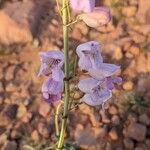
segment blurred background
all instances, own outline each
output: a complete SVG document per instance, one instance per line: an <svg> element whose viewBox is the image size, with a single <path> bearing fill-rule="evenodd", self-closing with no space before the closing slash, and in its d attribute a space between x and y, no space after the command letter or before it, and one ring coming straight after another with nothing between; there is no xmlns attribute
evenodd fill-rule
<svg viewBox="0 0 150 150"><path fill-rule="evenodd" d="M109 101L104 111L99 107L93 108L84 104L70 111L69 120L69 124L66 135L67 142L65 150L75 150L79 149L88 150L150 150L150 0L97 0L97 6L104 5L109 7L113 16L112 21L106 26L95 29L87 27L83 22L76 23L70 27L70 40L69 44L70 50L70 57L74 56L77 45L86 41L95 40L101 43L102 47L102 54L104 58L104 62L113 63L121 66L120 74L123 79L123 84L113 91L114 95ZM38 52L42 51L62 49L63 45L61 20L57 10L56 5L54 0L0 0L0 150L29 150L28 146L32 146L34 150L42 150L50 144L52 145L57 141L54 132L54 112L55 106L50 106L42 100L41 91L42 77L38 78L36 77L39 66L39 61ZM74 94L74 99L78 100L82 94L77 90ZM76 81L72 81L72 87ZM73 16L77 15L73 13Z"/></svg>

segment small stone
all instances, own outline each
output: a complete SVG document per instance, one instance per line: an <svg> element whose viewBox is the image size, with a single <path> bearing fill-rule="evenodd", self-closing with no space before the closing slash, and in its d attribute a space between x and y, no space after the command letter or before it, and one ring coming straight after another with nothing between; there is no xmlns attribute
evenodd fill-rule
<svg viewBox="0 0 150 150"><path fill-rule="evenodd" d="M20 104L17 112L17 118L22 118L26 115L27 111L27 108L22 104Z"/></svg>
<svg viewBox="0 0 150 150"><path fill-rule="evenodd" d="M122 59L123 55L122 53L122 49L119 47L118 47L114 50L113 57L112 55L113 59L118 60Z"/></svg>
<svg viewBox="0 0 150 150"><path fill-rule="evenodd" d="M109 133L110 138L113 140L117 140L118 138L118 134L116 128L112 128Z"/></svg>
<svg viewBox="0 0 150 150"><path fill-rule="evenodd" d="M39 135L37 130L34 130L31 134L31 138L36 141L40 140L39 139Z"/></svg>
<svg viewBox="0 0 150 150"><path fill-rule="evenodd" d="M143 114L139 116L139 122L140 122L145 125L150 125L150 118L145 114Z"/></svg>
<svg viewBox="0 0 150 150"><path fill-rule="evenodd" d="M49 114L50 110L50 105L47 103L43 101L41 101L39 108L39 114L44 117L45 117Z"/></svg>
<svg viewBox="0 0 150 150"><path fill-rule="evenodd" d="M129 48L129 52L135 56L138 56L140 52L140 49L136 46L132 46Z"/></svg>
<svg viewBox="0 0 150 150"><path fill-rule="evenodd" d="M131 113L128 115L128 119L129 123L136 123L138 121L138 117L136 113Z"/></svg>
<svg viewBox="0 0 150 150"><path fill-rule="evenodd" d="M33 115L31 115L33 114L29 112L27 113L23 116L21 120L25 123L28 123L31 119Z"/></svg>
<svg viewBox="0 0 150 150"><path fill-rule="evenodd" d="M14 65L9 67L8 67L6 71L5 78L6 81L12 80L14 77L14 73L16 66Z"/></svg>
<svg viewBox="0 0 150 150"><path fill-rule="evenodd" d="M15 130L12 131L10 137L11 135L11 139L15 140L20 138L20 136L19 131Z"/></svg>
<svg viewBox="0 0 150 150"><path fill-rule="evenodd" d="M16 116L18 107L18 105L14 104L12 105L8 105L5 109L3 113L5 117L6 116L8 119L13 120L17 117Z"/></svg>
<svg viewBox="0 0 150 150"><path fill-rule="evenodd" d="M8 137L5 133L4 133L0 135L0 145L3 145L6 141Z"/></svg>
<svg viewBox="0 0 150 150"><path fill-rule="evenodd" d="M130 124L127 128L127 135L128 137L133 139L137 141L143 141L145 139L146 135L146 127L144 125L137 123L134 123Z"/></svg>
<svg viewBox="0 0 150 150"><path fill-rule="evenodd" d="M105 150L112 150L112 145L111 144L107 142Z"/></svg>
<svg viewBox="0 0 150 150"><path fill-rule="evenodd" d="M133 88L133 82L129 81L125 82L123 85L123 89L126 90L132 90Z"/></svg>
<svg viewBox="0 0 150 150"><path fill-rule="evenodd" d="M118 108L117 110L116 106L110 106L108 112L112 115L114 115L118 114Z"/></svg>
<svg viewBox="0 0 150 150"><path fill-rule="evenodd" d="M122 14L127 17L131 17L135 16L137 9L135 6L126 6L128 7L123 7L122 10Z"/></svg>
<svg viewBox="0 0 150 150"><path fill-rule="evenodd" d="M130 149L128 150L133 150L134 146L134 142L130 139L124 139L123 141L125 148Z"/></svg>
<svg viewBox="0 0 150 150"><path fill-rule="evenodd" d="M144 141L147 147L150 147L150 139L145 139L145 141Z"/></svg>
<svg viewBox="0 0 150 150"><path fill-rule="evenodd" d="M115 125L119 125L120 123L120 119L118 115L113 115L111 119L112 124Z"/></svg>
<svg viewBox="0 0 150 150"><path fill-rule="evenodd" d="M39 123L38 126L38 131L43 137L47 139L48 137L49 139L50 133L50 129L47 125L43 123Z"/></svg>
<svg viewBox="0 0 150 150"><path fill-rule="evenodd" d="M17 150L17 143L14 141L7 141L4 145L2 149L3 150Z"/></svg>
<svg viewBox="0 0 150 150"><path fill-rule="evenodd" d="M134 57L132 53L128 52L126 52L125 55L127 58L132 59Z"/></svg>
<svg viewBox="0 0 150 150"><path fill-rule="evenodd" d="M107 127L104 126L104 127L95 128L93 129L95 134L96 138L104 138L107 134Z"/></svg>
<svg viewBox="0 0 150 150"><path fill-rule="evenodd" d="M73 95L73 97L75 100L79 100L83 95L84 94L80 91L75 91Z"/></svg>
<svg viewBox="0 0 150 150"><path fill-rule="evenodd" d="M102 122L108 124L110 123L110 119L107 114L107 113L102 110L100 112L102 118Z"/></svg>
<svg viewBox="0 0 150 150"><path fill-rule="evenodd" d="M6 89L6 92L16 92L18 89L17 85L16 87L11 81L10 83L8 83L5 89Z"/></svg>
<svg viewBox="0 0 150 150"><path fill-rule="evenodd" d="M4 87L2 82L0 80L0 92L4 92Z"/></svg>

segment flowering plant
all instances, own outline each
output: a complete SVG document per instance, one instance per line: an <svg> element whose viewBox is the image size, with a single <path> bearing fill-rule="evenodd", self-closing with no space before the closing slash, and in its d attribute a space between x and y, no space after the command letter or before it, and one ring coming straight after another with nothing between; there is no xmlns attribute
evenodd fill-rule
<svg viewBox="0 0 150 150"><path fill-rule="evenodd" d="M68 32L69 26L72 24L82 20L86 24L90 27L96 28L107 24L111 19L111 17L109 9L105 7L95 7L95 0L63 0L63 5L61 11L60 9L62 15L63 33L64 47L63 52L59 50L53 51L44 52L40 52L39 54L41 65L38 75L43 75L47 77L42 86L42 91L44 100L50 104L60 100L62 100L62 94L64 90L64 97L63 102L58 105L56 115L61 107L63 108L63 112L61 130L59 130L58 118L57 114L55 117L55 122L56 134L58 138L57 150L63 149L64 142L64 138L67 125L68 112L71 107L70 98L70 78L71 80L70 73L69 61ZM76 52L79 58L78 64L80 69L83 71L86 71L87 78L80 80L77 86L84 94L80 101L85 103L91 106L103 105L106 101L112 97L112 90L115 83L119 83L123 80L121 78L116 76L116 72L121 68L115 64L104 63L101 53L101 44L95 41L90 41L85 43L81 44L76 48ZM75 21L70 22L70 18L69 5L75 11L80 13ZM64 72L61 70L64 63ZM59 9L58 1L56 1L58 6Z"/></svg>

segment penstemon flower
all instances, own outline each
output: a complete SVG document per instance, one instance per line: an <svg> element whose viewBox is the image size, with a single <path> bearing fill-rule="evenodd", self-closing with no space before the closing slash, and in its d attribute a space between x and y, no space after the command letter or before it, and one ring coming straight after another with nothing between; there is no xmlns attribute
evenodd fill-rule
<svg viewBox="0 0 150 150"><path fill-rule="evenodd" d="M89 41L91 42L88 42L81 44L77 47L76 51L79 57L79 66L81 70L85 70L88 71L91 67L91 69L94 68L92 69L100 68L100 65L103 61L102 57L99 51L100 49L100 44L98 42L94 41Z"/></svg>
<svg viewBox="0 0 150 150"><path fill-rule="evenodd" d="M107 63L103 63L103 60L100 51L100 46L98 42L92 41L79 45L76 50L76 51L79 57L79 66L81 70L85 70L88 71L88 72L91 77L91 78L84 79L79 82L78 86L81 91L85 93L84 97L80 100L92 106L100 105L106 102L112 96L112 92L111 92L113 88L115 83L117 83L117 84L122 82L122 80L120 77L116 77L115 75L119 70L120 68L121 67L116 65Z"/></svg>
<svg viewBox="0 0 150 150"><path fill-rule="evenodd" d="M56 81L52 78L50 77L46 80L45 80L42 86L42 91L44 100L49 103L52 103L61 99L61 94L63 90L64 85L63 80L62 78L60 81Z"/></svg>
<svg viewBox="0 0 150 150"><path fill-rule="evenodd" d="M63 90L64 85L63 81L64 75L63 70L62 72L61 68L64 62L64 56L62 52L60 51L50 51L46 52L40 52L39 54L41 62L41 65L40 70L37 76L42 75L48 76L48 79L44 81L43 86L42 84L42 89L43 97L46 102L51 103L57 101L61 99L61 94Z"/></svg>
<svg viewBox="0 0 150 150"><path fill-rule="evenodd" d="M111 19L111 17L110 10L108 8L104 7L95 7L93 11L88 13L84 13L78 16L80 17L77 17L81 20L82 20L90 27L96 28L102 26L106 25Z"/></svg>
<svg viewBox="0 0 150 150"><path fill-rule="evenodd" d="M100 81L92 78L89 78L81 80L80 81L78 85L79 89L83 92L85 92L85 94L83 98L80 100L88 104L89 105L94 106L101 105L106 102L109 98L111 98L112 95L111 90L109 90L105 84L106 84L106 83L105 79Z"/></svg>
<svg viewBox="0 0 150 150"><path fill-rule="evenodd" d="M78 11L89 12L93 11L93 10L95 6L95 0L70 0L70 5L73 10Z"/></svg>
<svg viewBox="0 0 150 150"><path fill-rule="evenodd" d="M38 76L42 75L49 76L53 71L57 69L57 70L61 69L62 66L64 62L64 54L60 51L49 51L47 52L39 52L40 62L41 60L41 66L39 71Z"/></svg>

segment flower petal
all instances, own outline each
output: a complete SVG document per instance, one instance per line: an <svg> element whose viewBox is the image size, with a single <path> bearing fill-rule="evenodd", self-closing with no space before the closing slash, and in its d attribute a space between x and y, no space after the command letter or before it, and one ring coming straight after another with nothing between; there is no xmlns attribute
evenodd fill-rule
<svg viewBox="0 0 150 150"><path fill-rule="evenodd" d="M55 81L59 81L63 82L64 74L64 72L58 67L56 67L52 69L52 77Z"/></svg>
<svg viewBox="0 0 150 150"><path fill-rule="evenodd" d="M79 81L78 86L78 87L82 92L89 93L91 92L93 88L97 87L101 82L101 81L96 80L92 78L85 78L87 79L83 79Z"/></svg>
<svg viewBox="0 0 150 150"><path fill-rule="evenodd" d="M111 19L111 17L109 9L105 7L95 7L95 8L92 12L88 13L81 14L79 17L79 19L83 20L89 27L93 27L94 28L102 26L107 24Z"/></svg>
<svg viewBox="0 0 150 150"><path fill-rule="evenodd" d="M64 87L63 82L64 81L60 82L56 81L51 78L49 78L43 82L42 88L42 92L45 93L53 94L54 95L62 92L63 90L63 85Z"/></svg>
<svg viewBox="0 0 150 150"><path fill-rule="evenodd" d="M101 80L105 78L106 77L112 76L113 75L118 71L119 71L120 68L121 67L113 64L103 63L101 63L100 67L101 66L99 69L89 69L88 71L90 75L94 78L98 80Z"/></svg>
<svg viewBox="0 0 150 150"><path fill-rule="evenodd" d="M91 42L88 42L81 44L77 47L76 51L80 59L79 60L79 67L83 70L87 70L91 68L95 68L95 69L100 67L100 65L103 61L102 57L100 53L100 44L98 42L94 41L89 41Z"/></svg>
<svg viewBox="0 0 150 150"><path fill-rule="evenodd" d="M80 100L91 106L94 106L101 105L106 102L106 101L112 97L112 95L111 91L107 90L103 90L105 91L102 91L101 95L98 96L93 93L89 93L84 95L84 97Z"/></svg>
<svg viewBox="0 0 150 150"><path fill-rule="evenodd" d="M70 5L73 10L77 11L90 12L94 9L95 5L95 0L70 0Z"/></svg>
<svg viewBox="0 0 150 150"><path fill-rule="evenodd" d="M61 99L61 94L54 95L50 95L50 93L47 98L47 96L45 97L44 93L43 95L44 101L45 101L50 104L55 102Z"/></svg>

